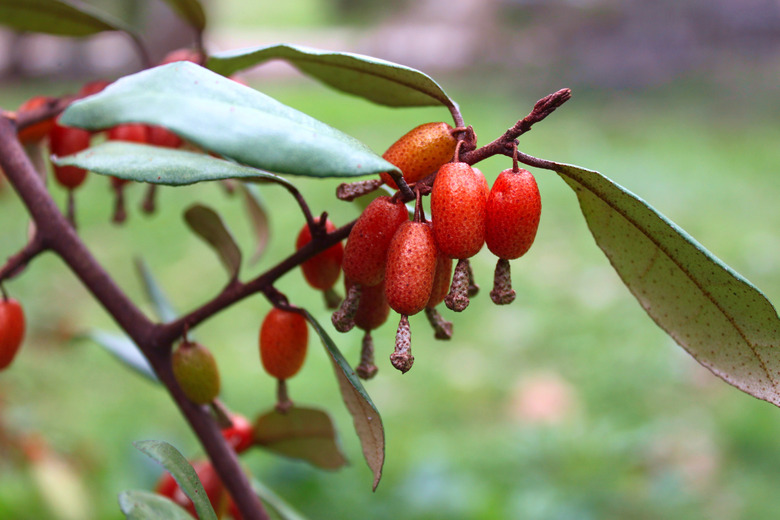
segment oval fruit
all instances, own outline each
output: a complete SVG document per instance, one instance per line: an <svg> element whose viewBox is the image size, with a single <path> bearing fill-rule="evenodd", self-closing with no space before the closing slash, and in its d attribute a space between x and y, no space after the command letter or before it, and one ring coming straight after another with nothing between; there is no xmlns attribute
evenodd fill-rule
<svg viewBox="0 0 780 520"><path fill-rule="evenodd" d="M491 252L502 259L516 259L526 253L533 243L539 225L541 210L541 199L537 184L532 174L524 168L515 173L511 168L500 173L493 185L487 202L486 243Z"/></svg>
<svg viewBox="0 0 780 520"><path fill-rule="evenodd" d="M84 150L89 147L91 138L91 132L78 128L63 126L55 121L48 134L50 154L61 157L73 154ZM88 172L84 169L73 166L59 166L55 164L53 167L54 176L58 183L67 188L74 189L83 183Z"/></svg>
<svg viewBox="0 0 780 520"><path fill-rule="evenodd" d="M437 246L441 252L455 259L466 259L476 254L484 245L487 195L487 184L483 175L467 163L447 163L439 169L431 191L431 210L433 231Z"/></svg>
<svg viewBox="0 0 780 520"><path fill-rule="evenodd" d="M430 298L435 274L437 259L437 250L430 224L421 222L407 221L398 228L388 250L385 286L385 292L388 303L391 308L402 315L412 315L424 309Z"/></svg>
<svg viewBox="0 0 780 520"><path fill-rule="evenodd" d="M426 305L427 308L432 308L441 303L449 292L452 277L453 259L437 250L437 258L435 271L433 285L430 297Z"/></svg>
<svg viewBox="0 0 780 520"><path fill-rule="evenodd" d="M388 318L390 309L385 294L385 280L374 286L362 286L358 307L353 319L356 326L362 330L366 331L375 330L385 322ZM345 277L345 288L347 293L354 282Z"/></svg>
<svg viewBox="0 0 780 520"><path fill-rule="evenodd" d="M26 127L18 132L18 138L21 143L32 143L42 141L50 131L54 123L55 118L52 117L38 122ZM34 110L42 107L48 104L53 99L45 96L35 96L24 102L16 112L21 113Z"/></svg>
<svg viewBox="0 0 780 520"><path fill-rule="evenodd" d="M327 290L332 288L338 280L340 273L344 250L342 244L339 242L305 261L301 265L306 280L313 288L321 290ZM296 249L300 249L313 240L309 226L305 224L298 234L296 241ZM330 233L336 230L336 226L328 219L326 219L325 226L325 230ZM319 224L321 218L315 217L315 222Z"/></svg>
<svg viewBox="0 0 780 520"><path fill-rule="evenodd" d="M211 402L218 396L220 389L220 378L216 362L210 351L201 344L185 342L172 354L172 365L174 376L186 396L196 404L207 404Z"/></svg>
<svg viewBox="0 0 780 520"><path fill-rule="evenodd" d="M15 358L23 341L25 332L25 319L23 310L20 303L16 299L9 298L7 299L0 299L0 370L7 368Z"/></svg>
<svg viewBox="0 0 780 520"><path fill-rule="evenodd" d="M435 172L444 164L452 159L458 140L452 135L453 129L449 124L442 122L433 122L417 126L399 139L383 153L383 158L400 169L407 183L414 183ZM391 176L383 171L380 176L385 183L394 189L398 188Z"/></svg>
<svg viewBox="0 0 780 520"><path fill-rule="evenodd" d="M274 308L266 316L262 324L259 337L260 355L263 366L267 373L278 379L288 379L296 374L301 368L305 359L308 341L308 329L306 320L300 313Z"/></svg>

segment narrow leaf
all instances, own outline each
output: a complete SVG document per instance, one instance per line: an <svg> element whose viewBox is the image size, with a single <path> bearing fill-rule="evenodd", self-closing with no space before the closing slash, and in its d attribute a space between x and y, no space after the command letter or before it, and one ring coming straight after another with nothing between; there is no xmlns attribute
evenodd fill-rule
<svg viewBox="0 0 780 520"><path fill-rule="evenodd" d="M252 479L251 484L254 491L259 498L283 520L306 520L306 518L283 499L276 494L276 493L256 479Z"/></svg>
<svg viewBox="0 0 780 520"><path fill-rule="evenodd" d="M165 469L169 471L178 484L180 488L190 499L193 503L199 518L203 520L216 520L217 518L203 487L195 471L180 452L170 444L163 441L148 440L135 442L134 446L148 456L162 465Z"/></svg>
<svg viewBox="0 0 780 520"><path fill-rule="evenodd" d="M101 346L127 366L143 376L154 382L158 382L157 378L148 362L134 342L126 336L98 330L94 330L83 335Z"/></svg>
<svg viewBox="0 0 780 520"><path fill-rule="evenodd" d="M236 178L253 181L272 180L277 183L291 185L281 177L264 171L209 156L205 154L120 141L109 141L73 155L51 158L56 164L78 166L99 174L112 176L135 181L174 186L187 185L199 182Z"/></svg>
<svg viewBox="0 0 780 520"><path fill-rule="evenodd" d="M192 520L192 516L186 511L168 498L149 491L133 490L120 492L118 499L121 511L125 514L127 520Z"/></svg>
<svg viewBox="0 0 780 520"><path fill-rule="evenodd" d="M104 31L122 30L128 33L132 32L123 22L114 19L109 15L81 2L57 0L0 0L0 24L18 30L45 33L62 36L88 36Z"/></svg>
<svg viewBox="0 0 780 520"><path fill-rule="evenodd" d="M653 320L701 364L732 385L756 397L780 406L780 319L775 309L761 292L643 200L596 172L557 163L556 170L575 191L584 215L596 241L624 282Z"/></svg>
<svg viewBox="0 0 780 520"><path fill-rule="evenodd" d="M240 182L239 187L244 196L245 205L256 239L256 245L255 250L249 262L254 263L260 259L265 250L269 240L270 234L270 228L268 216L258 190L256 186Z"/></svg>
<svg viewBox="0 0 780 520"><path fill-rule="evenodd" d="M402 65L368 56L344 52L335 52L288 44L280 44L260 47L222 52L212 55L207 62L207 67L227 77L237 71L274 59L281 59L290 63L303 72L340 91L359 96L376 103L393 107L442 105L452 107L455 103L434 80L422 72Z"/></svg>
<svg viewBox="0 0 780 520"><path fill-rule="evenodd" d="M275 172L320 177L346 177L398 170L394 166L377 155L359 141L309 116L291 108L257 91L189 62L177 62L153 68L119 79L100 93L72 104L61 116L63 124L94 130L108 128L121 123L138 122L163 126L200 147L244 164Z"/></svg>
<svg viewBox="0 0 780 520"><path fill-rule="evenodd" d="M241 252L232 235L219 215L212 209L199 204L194 204L185 211L184 217L189 227L216 251L232 280L236 278L241 264Z"/></svg>
<svg viewBox="0 0 780 520"><path fill-rule="evenodd" d="M381 478L385 455L385 444L384 431L380 415L355 373L329 336L312 315L307 312L306 317L319 336L332 360L342 397L353 419L355 429L361 443L363 453L369 467L372 471L374 476L373 488L375 491Z"/></svg>
<svg viewBox="0 0 780 520"><path fill-rule="evenodd" d="M205 29L206 21L206 16L201 3L197 0L163 0L167 3L176 11L194 28L201 33Z"/></svg>
<svg viewBox="0 0 780 520"><path fill-rule="evenodd" d="M254 424L254 443L268 450L289 457L303 460L317 467L334 470L344 466L347 462L338 444L335 429L328 414L320 410L294 407L284 414L273 410L258 417Z"/></svg>
<svg viewBox="0 0 780 520"><path fill-rule="evenodd" d="M146 263L140 258L135 258L136 269L142 281L145 292L153 306L158 319L164 322L174 321L178 315L170 301L152 274Z"/></svg>

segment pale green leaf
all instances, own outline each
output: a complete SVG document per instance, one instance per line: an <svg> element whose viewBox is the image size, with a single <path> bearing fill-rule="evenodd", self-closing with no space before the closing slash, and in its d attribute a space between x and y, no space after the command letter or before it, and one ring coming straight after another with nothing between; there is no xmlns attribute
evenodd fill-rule
<svg viewBox="0 0 780 520"><path fill-rule="evenodd" d="M184 217L189 227L214 249L228 272L232 280L237 277L241 264L242 255L238 245L222 219L213 209L199 204L194 204L185 211Z"/></svg>
<svg viewBox="0 0 780 520"><path fill-rule="evenodd" d="M252 478L251 483L252 487L257 496L275 513L279 516L281 520L306 520L306 518L272 490L257 480Z"/></svg>
<svg viewBox="0 0 780 520"><path fill-rule="evenodd" d="M376 103L394 107L442 105L450 108L456 104L432 78L418 70L391 62L368 56L344 52L336 52L288 44L280 44L229 51L213 54L206 63L207 67L225 76L270 60L279 59L287 61L303 72L340 91L359 96Z"/></svg>
<svg viewBox="0 0 780 520"><path fill-rule="evenodd" d="M87 338L95 342L117 358L121 362L138 373L154 382L158 382L158 379L150 365L139 349L133 341L125 335L97 330L93 330L83 335Z"/></svg>
<svg viewBox="0 0 780 520"><path fill-rule="evenodd" d="M100 93L72 104L61 116L61 124L95 130L109 128L121 123L138 122L163 126L200 147L249 166L280 173L320 177L348 177L398 170L394 166L377 155L361 142L309 116L287 106L257 91L189 62L177 62L146 70L117 80Z"/></svg>
<svg viewBox="0 0 780 520"><path fill-rule="evenodd" d="M149 491L133 490L120 492L118 499L121 511L125 514L127 520L193 520L191 515L186 511L168 498Z"/></svg>
<svg viewBox="0 0 780 520"><path fill-rule="evenodd" d="M145 262L140 258L135 258L136 269L142 281L145 292L153 306L158 319L166 322L175 320L178 316L178 314L167 296L162 289Z"/></svg>
<svg viewBox="0 0 780 520"><path fill-rule="evenodd" d="M596 241L624 282L653 320L700 363L722 379L753 396L780 406L780 319L775 309L761 292L643 200L596 172L558 163L556 170L577 194L583 213Z"/></svg>

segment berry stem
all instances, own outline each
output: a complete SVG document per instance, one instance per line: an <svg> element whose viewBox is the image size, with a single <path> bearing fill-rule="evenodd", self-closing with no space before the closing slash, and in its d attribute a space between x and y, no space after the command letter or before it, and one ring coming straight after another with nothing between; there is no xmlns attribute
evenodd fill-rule
<svg viewBox="0 0 780 520"><path fill-rule="evenodd" d="M342 301L341 295L333 288L328 289L323 291L323 297L325 302L326 308L331 309L337 309Z"/></svg>
<svg viewBox="0 0 780 520"><path fill-rule="evenodd" d="M360 364L356 367L355 371L361 379L368 380L374 377L378 371L378 367L375 364L375 349L373 340L370 331L366 330L362 340L361 351Z"/></svg>
<svg viewBox="0 0 780 520"><path fill-rule="evenodd" d="M125 208L124 189L124 185L114 186L115 198L115 206L112 219L112 222L119 224L123 223L126 219L127 216Z"/></svg>
<svg viewBox="0 0 780 520"><path fill-rule="evenodd" d="M285 379L277 379L277 402L275 406L276 411L281 414L287 414L291 410L294 405L289 396L288 391L287 384Z"/></svg>
<svg viewBox="0 0 780 520"><path fill-rule="evenodd" d="M490 293L491 300L498 305L505 305L513 302L516 297L516 292L512 289L510 265L508 259L498 259L494 273L494 285L493 289Z"/></svg>
<svg viewBox="0 0 780 520"><path fill-rule="evenodd" d="M157 185L151 183L147 188L141 207L142 211L147 214L153 214L156 209L156 201Z"/></svg>
<svg viewBox="0 0 780 520"><path fill-rule="evenodd" d="M452 338L453 330L453 324L443 318L436 308L426 308L424 311L427 318L434 330L434 335L435 339L445 340L449 340Z"/></svg>
<svg viewBox="0 0 780 520"><path fill-rule="evenodd" d="M407 315L402 315L398 327L396 335L395 348L390 357L391 362L394 367L403 373L405 373L410 370L414 362L414 358L411 352L411 337L409 321Z"/></svg>
<svg viewBox="0 0 780 520"><path fill-rule="evenodd" d="M0 268L0 281L13 278L22 272L30 261L47 249L44 245L38 232L37 227L33 226L35 230L29 242L16 254L8 258L7 262Z"/></svg>

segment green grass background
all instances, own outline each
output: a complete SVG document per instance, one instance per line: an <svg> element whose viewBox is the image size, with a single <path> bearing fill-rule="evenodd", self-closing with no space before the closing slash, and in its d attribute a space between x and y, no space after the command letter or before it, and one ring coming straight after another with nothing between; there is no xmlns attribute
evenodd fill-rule
<svg viewBox="0 0 780 520"><path fill-rule="evenodd" d="M289 383L295 402L330 411L351 465L334 474L258 451L242 459L251 472L311 518L434 519L773 518L780 505L776 487L780 478L780 412L773 406L737 391L699 366L645 315L593 242L570 189L553 172L535 171L543 198L543 215L536 243L526 256L512 263L517 299L511 306L495 307L488 298L494 260L486 249L472 261L482 291L463 314L443 313L456 324L451 342L434 341L424 317L412 318L414 368L403 377L386 362L394 341L395 316L375 334L381 373L366 385L386 424L387 450L384 479L375 493L325 352L313 337L304 370ZM772 302L780 301L780 238L779 131L775 104L715 89L707 97L692 85L681 84L651 92L576 91L571 101L520 141L527 153L598 170L648 201L766 293ZM97 345L72 337L91 328L114 330L115 326L57 258L49 254L37 258L23 275L5 285L26 307L30 332L13 369L0 375L0 420L17 433L42 436L70 467L55 487L81 482L89 499L87 518L120 518L115 495L125 488L152 489L160 470L132 447L134 439L166 439L192 458L200 453L196 442L165 393L123 367ZM107 179L93 175L77 196L80 231L86 243L132 298L151 314L132 264L135 257L144 258L179 310L191 310L217 292L227 280L214 254L188 231L180 214L190 203L201 202L220 210L249 258L254 240L240 201L213 184L161 190L155 217L140 214L141 186L128 188L130 219L120 228L109 222L113 202ZM237 304L194 331L218 358L223 378L223 399L233 409L251 417L274 406L274 382L261 370L257 349L258 329L269 304L261 295ZM308 80L254 85L279 99L361 139L380 152L415 124L449 118L445 109L387 109L329 91ZM544 92L519 92L500 86L484 89L452 76L441 79L484 144L521 118ZM6 460L0 464L0 519L63 518L68 498L45 500L34 467ZM286 192L271 185L261 188L271 219L270 247L257 265L244 265L242 276L253 277L289 254L303 218ZM28 218L16 196L7 189L0 193L0 258L8 257L24 244ZM338 224L356 218L358 209L333 197L338 181L295 179L315 212L327 210ZM331 330L320 297L293 271L277 284L293 303L307 307ZM558 413L550 422L534 421L522 406L531 388ZM37 86L1 89L0 106L14 108ZM359 358L360 335L332 333L350 361ZM495 157L479 165L491 182L511 161ZM65 192L52 185L52 195L62 205Z"/></svg>

